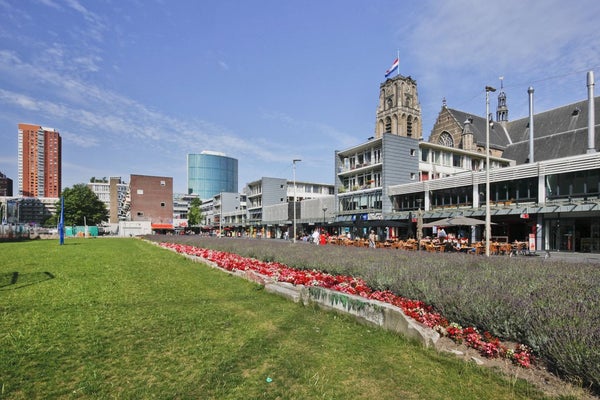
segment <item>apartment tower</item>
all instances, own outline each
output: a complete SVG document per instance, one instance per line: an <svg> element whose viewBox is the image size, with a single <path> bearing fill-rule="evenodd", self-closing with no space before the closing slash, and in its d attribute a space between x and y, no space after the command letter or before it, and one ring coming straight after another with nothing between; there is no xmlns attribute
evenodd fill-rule
<svg viewBox="0 0 600 400"><path fill-rule="evenodd" d="M61 150L62 146L60 134L55 129L29 124L18 124L18 195L26 197L44 197L59 198L61 191Z"/></svg>

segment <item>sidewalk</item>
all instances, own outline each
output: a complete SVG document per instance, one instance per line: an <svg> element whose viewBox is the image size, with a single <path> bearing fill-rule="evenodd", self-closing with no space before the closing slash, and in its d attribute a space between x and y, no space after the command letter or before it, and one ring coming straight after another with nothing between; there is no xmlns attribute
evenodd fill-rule
<svg viewBox="0 0 600 400"><path fill-rule="evenodd" d="M596 264L600 264L600 253L588 253L566 252L552 251L548 252L544 251L538 251L537 253L539 257L540 257L552 260L557 260L575 262L591 263Z"/></svg>

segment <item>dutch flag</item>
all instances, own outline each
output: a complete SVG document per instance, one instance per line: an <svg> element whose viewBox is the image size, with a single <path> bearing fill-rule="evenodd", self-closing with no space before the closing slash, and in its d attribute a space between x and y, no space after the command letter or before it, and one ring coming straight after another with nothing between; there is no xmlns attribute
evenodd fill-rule
<svg viewBox="0 0 600 400"><path fill-rule="evenodd" d="M393 63L391 67L386 71L385 76L387 78L394 72L397 70L398 70L399 64L399 58L396 58Z"/></svg>

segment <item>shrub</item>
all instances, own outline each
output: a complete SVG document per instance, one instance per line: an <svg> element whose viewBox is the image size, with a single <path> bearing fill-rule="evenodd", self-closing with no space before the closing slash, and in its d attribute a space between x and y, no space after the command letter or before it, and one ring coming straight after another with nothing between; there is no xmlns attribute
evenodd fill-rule
<svg viewBox="0 0 600 400"><path fill-rule="evenodd" d="M472 326L505 340L520 342L531 347L539 358L543 359L550 368L564 377L578 382L600 393L600 271L597 266L521 257L477 257L460 254L436 254L395 250L373 249L327 245L323 246L270 240L201 238L192 236L161 236L148 239L174 242L225 251L265 261L275 261L298 269L315 269L334 274L348 275L363 278L373 290L389 290L398 295L427 303L449 320L464 326Z"/></svg>

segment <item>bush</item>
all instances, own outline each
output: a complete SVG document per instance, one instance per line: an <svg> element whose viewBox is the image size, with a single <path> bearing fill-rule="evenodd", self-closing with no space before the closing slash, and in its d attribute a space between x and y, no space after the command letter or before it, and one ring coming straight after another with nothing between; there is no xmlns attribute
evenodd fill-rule
<svg viewBox="0 0 600 400"><path fill-rule="evenodd" d="M315 269L335 274L349 275L362 278L374 290L390 290L398 295L427 303L449 320L464 326L472 326L505 340L520 342L531 347L537 356L545 361L550 368L562 376L600 392L600 271L597 266L529 258L481 257L459 254L439 254L407 252L398 250L371 249L328 245L324 246L268 240L206 238L183 236L152 236L150 240L174 242L225 251L265 261L275 261L298 269Z"/></svg>

